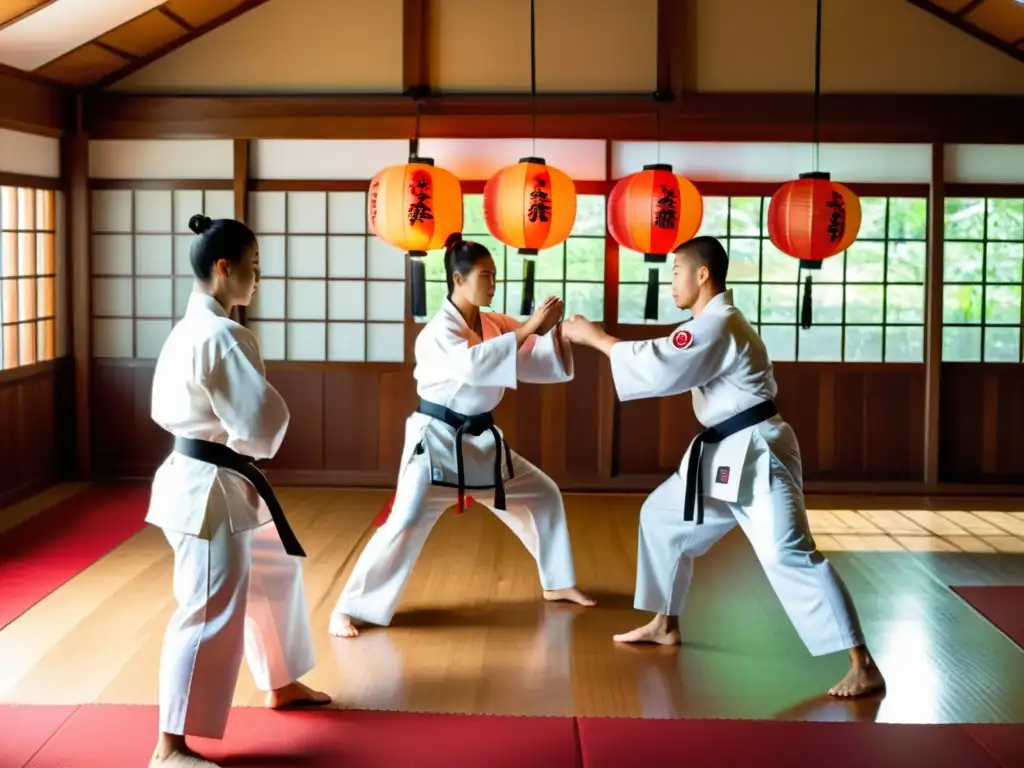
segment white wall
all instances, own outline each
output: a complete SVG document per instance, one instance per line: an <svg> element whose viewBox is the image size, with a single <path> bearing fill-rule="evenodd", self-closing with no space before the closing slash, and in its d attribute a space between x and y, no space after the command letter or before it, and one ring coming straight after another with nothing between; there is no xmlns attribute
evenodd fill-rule
<svg viewBox="0 0 1024 768"><path fill-rule="evenodd" d="M59 139L0 128L0 171L10 173L35 176L55 179L60 177L60 144Z"/></svg>

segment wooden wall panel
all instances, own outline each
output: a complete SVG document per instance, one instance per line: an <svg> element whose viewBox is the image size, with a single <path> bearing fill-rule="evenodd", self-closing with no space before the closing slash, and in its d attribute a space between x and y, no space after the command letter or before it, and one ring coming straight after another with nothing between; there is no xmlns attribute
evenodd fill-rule
<svg viewBox="0 0 1024 768"><path fill-rule="evenodd" d="M698 427L689 395L608 405L608 361L592 350L576 350L576 380L564 386L523 385L507 393L495 416L514 448L569 490L646 489L675 468ZM923 489L924 366L919 364L777 363L779 410L796 431L801 447L805 479L811 483L893 483ZM292 424L277 457L265 466L272 481L283 483L388 487L394 484L403 445L405 420L417 403L411 364L336 364L270 363L268 376L289 402ZM942 481L1020 483L1024 478L1024 375L1020 366L958 365L943 368L942 437ZM149 419L152 362L97 360L93 383L94 452L98 476L150 477L172 443ZM602 476L604 433L612 429L611 477ZM12 413L20 407L6 400Z"/></svg>
<svg viewBox="0 0 1024 768"><path fill-rule="evenodd" d="M59 360L34 366L31 371L12 370L0 380L0 422L3 426L3 437L0 441L0 509L51 484L68 471L73 447L73 372L67 357Z"/></svg>
<svg viewBox="0 0 1024 768"><path fill-rule="evenodd" d="M940 424L940 471L943 480L957 482L1020 483L1024 477L1024 366L1011 364L957 363L942 365Z"/></svg>
<svg viewBox="0 0 1024 768"><path fill-rule="evenodd" d="M170 450L173 440L155 424L150 417L151 395L154 364L148 361L114 360L96 359L93 365L92 386L92 451L93 471L97 477L150 477Z"/></svg>
<svg viewBox="0 0 1024 768"><path fill-rule="evenodd" d="M774 366L779 389L777 403L781 414L795 430L800 444L806 480L872 480L913 481L919 479L923 470L923 366L861 365L852 364L782 363ZM693 414L690 394L669 398L620 404L617 428L617 466L619 474L647 475L674 471L687 446L700 427Z"/></svg>

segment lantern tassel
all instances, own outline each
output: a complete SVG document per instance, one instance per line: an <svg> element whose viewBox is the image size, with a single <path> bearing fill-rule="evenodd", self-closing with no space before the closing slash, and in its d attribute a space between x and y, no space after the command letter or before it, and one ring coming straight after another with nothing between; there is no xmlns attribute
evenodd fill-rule
<svg viewBox="0 0 1024 768"><path fill-rule="evenodd" d="M645 320L658 320L658 314L659 268L649 268L644 313Z"/></svg>
<svg viewBox="0 0 1024 768"><path fill-rule="evenodd" d="M426 301L426 283L425 264L422 258L414 257L411 260L411 313L413 317L425 317L427 314Z"/></svg>
<svg viewBox="0 0 1024 768"><path fill-rule="evenodd" d="M535 275L535 260L532 258L524 257L523 261L524 277L520 314L524 316L528 316L533 314L534 310Z"/></svg>
<svg viewBox="0 0 1024 768"><path fill-rule="evenodd" d="M801 313L801 325L804 330L811 328L812 324L812 278L811 274L807 274L803 293Z"/></svg>

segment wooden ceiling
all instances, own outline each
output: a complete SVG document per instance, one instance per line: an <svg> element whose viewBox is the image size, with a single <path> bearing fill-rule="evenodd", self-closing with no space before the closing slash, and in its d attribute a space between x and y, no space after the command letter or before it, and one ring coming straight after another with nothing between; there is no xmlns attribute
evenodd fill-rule
<svg viewBox="0 0 1024 768"><path fill-rule="evenodd" d="M32 16L46 10L53 19L65 3L74 3L80 14L91 9L82 3L102 2L122 8L128 20L81 44L61 47L61 42L44 39L51 30L34 29L18 41L29 57L48 47L61 52L50 60L37 66L28 65L19 67L53 81L78 88L103 88L215 28L267 1L261 0L154 0L0 0L0 54L4 48L3 31L31 23L41 28L42 14L33 23ZM1024 4L1019 0L906 0L911 3L1024 62Z"/></svg>
<svg viewBox="0 0 1024 768"><path fill-rule="evenodd" d="M31 70L35 74L59 83L79 88L102 87L122 78L183 45L261 4L267 0L167 0L159 4L150 2L146 10L104 33ZM0 0L0 49L4 29L27 23L33 15L53 5L51 12L56 12L62 0ZM131 4L121 1L122 5L130 8ZM110 0L90 0L94 2L106 2Z"/></svg>
<svg viewBox="0 0 1024 768"><path fill-rule="evenodd" d="M1020 0L908 0L912 4L925 10L979 39L1024 62L1024 3Z"/></svg>

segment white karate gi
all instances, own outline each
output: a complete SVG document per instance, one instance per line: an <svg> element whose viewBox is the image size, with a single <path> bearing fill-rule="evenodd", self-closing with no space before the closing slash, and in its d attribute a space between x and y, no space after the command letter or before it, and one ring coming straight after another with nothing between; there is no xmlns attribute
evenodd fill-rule
<svg viewBox="0 0 1024 768"><path fill-rule="evenodd" d="M259 689L279 689L310 671L316 662L308 620L300 560L286 554L267 508L250 483L236 473L172 452L155 474L147 522L162 528L175 554L173 589L178 606L166 630L160 670L160 729L167 733L219 738L223 736L244 652ZM226 311L213 297L196 292L191 295L185 316L173 328L157 361L152 390L152 419L173 435L222 443L241 454L260 459L275 456L291 418L284 400L267 381L255 334L228 318Z"/></svg>
<svg viewBox="0 0 1024 768"><path fill-rule="evenodd" d="M408 418L396 493L390 515L366 545L336 605L335 612L379 626L388 626L423 544L442 513L457 501L455 430L446 423L417 412ZM518 381L533 383L567 382L574 376L570 344L564 345L564 366L555 348L554 332L529 338L518 351L514 331L520 324L513 318L497 313L481 313L482 340L470 329L456 307L446 299L439 313L425 325L415 344L417 390L420 397L464 415L477 415L495 410L507 388L516 388ZM543 590L558 590L576 585L570 541L561 495L553 481L524 458L512 451L513 476L504 483L507 510L494 508L495 440L488 430L478 436L463 436L465 484L476 500L491 508L495 515L511 529L537 561ZM507 462L503 460L503 477L509 478Z"/></svg>
<svg viewBox="0 0 1024 768"><path fill-rule="evenodd" d="M680 615L691 582L694 558L704 553L738 523L747 536L789 618L811 654L822 655L861 645L863 638L855 608L837 573L817 550L809 528L803 496L801 460L797 439L791 427L778 415L714 444L705 444L702 465L705 514L703 524L683 521L688 449L678 470L648 497L641 509L635 608L665 615ZM616 343L610 352L611 368L618 397L623 401L679 394L691 390L695 414L703 426L710 427L777 395L777 385L764 343L733 303L731 290L714 297L698 317L678 327L670 336L652 341Z"/></svg>

